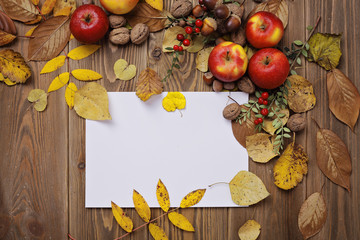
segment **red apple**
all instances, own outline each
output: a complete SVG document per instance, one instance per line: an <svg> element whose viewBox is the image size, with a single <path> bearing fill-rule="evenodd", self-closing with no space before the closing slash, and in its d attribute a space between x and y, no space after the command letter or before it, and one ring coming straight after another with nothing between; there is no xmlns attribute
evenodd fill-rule
<svg viewBox="0 0 360 240"><path fill-rule="evenodd" d="M285 81L289 73L290 67L289 62L286 56L280 51L276 49L272 48L265 48L256 52L251 58L249 62L248 72L250 77L254 84L261 88L268 89L273 89L278 87L282 85Z"/></svg>
<svg viewBox="0 0 360 240"><path fill-rule="evenodd" d="M98 41L104 37L109 27L109 21L107 16L103 9L95 5L91 4L86 4L77 8L74 12L71 18L70 23L70 28L71 32L77 40L83 43L88 43L86 44L94 43Z"/></svg>
<svg viewBox="0 0 360 240"><path fill-rule="evenodd" d="M248 21L246 25L246 36L247 40L250 44L256 48L264 48L273 47L277 45L283 36L284 32L283 22L275 15L269 12L261 11L253 15Z"/></svg>
<svg viewBox="0 0 360 240"><path fill-rule="evenodd" d="M223 42L214 47L209 56L208 63L210 72L214 75L215 78L224 82L232 82L237 80L242 77L245 73L247 68L248 63L248 59L246 54L243 48L239 45L232 42Z"/></svg>
<svg viewBox="0 0 360 240"><path fill-rule="evenodd" d="M137 4L139 0L100 0L101 5L108 11L114 14L125 14L131 11Z"/></svg>

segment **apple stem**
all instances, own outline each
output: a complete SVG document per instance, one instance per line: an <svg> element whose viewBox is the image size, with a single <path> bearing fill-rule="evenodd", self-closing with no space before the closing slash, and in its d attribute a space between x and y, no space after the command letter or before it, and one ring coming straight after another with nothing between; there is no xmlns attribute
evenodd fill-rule
<svg viewBox="0 0 360 240"><path fill-rule="evenodd" d="M270 63L269 58L270 57L266 56L265 63L265 65L268 65Z"/></svg>
<svg viewBox="0 0 360 240"><path fill-rule="evenodd" d="M230 60L229 51L227 51L226 57L226 61L229 61Z"/></svg>

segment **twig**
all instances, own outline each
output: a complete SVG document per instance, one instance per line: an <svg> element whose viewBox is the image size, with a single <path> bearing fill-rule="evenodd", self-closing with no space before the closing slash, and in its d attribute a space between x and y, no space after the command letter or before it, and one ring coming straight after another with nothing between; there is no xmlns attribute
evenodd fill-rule
<svg viewBox="0 0 360 240"><path fill-rule="evenodd" d="M215 185L221 184L225 184L229 185L229 183L225 182L216 182L218 183L214 183L210 185L208 185L209 188L213 187Z"/></svg>
<svg viewBox="0 0 360 240"><path fill-rule="evenodd" d="M77 240L75 238L70 235L70 233L68 233L68 237L72 240Z"/></svg>

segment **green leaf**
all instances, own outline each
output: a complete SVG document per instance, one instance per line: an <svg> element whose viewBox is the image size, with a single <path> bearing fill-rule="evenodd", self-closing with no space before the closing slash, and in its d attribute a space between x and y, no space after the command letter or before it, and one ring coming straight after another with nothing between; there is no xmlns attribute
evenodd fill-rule
<svg viewBox="0 0 360 240"><path fill-rule="evenodd" d="M255 95L257 98L261 97L261 94L258 90L257 92L256 90Z"/></svg>
<svg viewBox="0 0 360 240"><path fill-rule="evenodd" d="M178 69L180 69L180 65L179 64L175 64L174 67Z"/></svg>
<svg viewBox="0 0 360 240"><path fill-rule="evenodd" d="M288 105L288 102L284 97L283 102L285 105Z"/></svg>
<svg viewBox="0 0 360 240"><path fill-rule="evenodd" d="M252 104L255 103L255 102L256 101L252 100L247 101Z"/></svg>
<svg viewBox="0 0 360 240"><path fill-rule="evenodd" d="M172 51L174 49L171 47L167 47L164 49Z"/></svg>
<svg viewBox="0 0 360 240"><path fill-rule="evenodd" d="M251 105L246 103L245 105L244 103L244 106L250 108L251 106Z"/></svg>
<svg viewBox="0 0 360 240"><path fill-rule="evenodd" d="M280 140L281 139L281 135L279 135L275 137L275 140ZM279 141L274 141L279 143L281 142Z"/></svg>
<svg viewBox="0 0 360 240"><path fill-rule="evenodd" d="M296 71L294 70L292 70L290 71L291 75L297 75Z"/></svg>
<svg viewBox="0 0 360 240"><path fill-rule="evenodd" d="M297 64L300 65L301 65L301 59L298 57L296 60Z"/></svg>
<svg viewBox="0 0 360 240"><path fill-rule="evenodd" d="M285 116L285 114L283 113L281 113L277 115L281 118Z"/></svg>
<svg viewBox="0 0 360 240"><path fill-rule="evenodd" d="M305 45L306 50L308 51L310 48L310 46L307 42Z"/></svg>
<svg viewBox="0 0 360 240"><path fill-rule="evenodd" d="M248 111L245 109L241 109L241 113L242 112L244 113Z"/></svg>
<svg viewBox="0 0 360 240"><path fill-rule="evenodd" d="M264 117L260 114L256 114L255 117L257 118L261 118ZM269 112L269 114L268 117L270 114Z"/></svg>
<svg viewBox="0 0 360 240"><path fill-rule="evenodd" d="M289 128L285 127L282 129L286 132L290 133L291 131Z"/></svg>
<svg viewBox="0 0 360 240"><path fill-rule="evenodd" d="M302 46L303 44L303 42L299 40L295 40L294 43L294 44L298 46Z"/></svg>
<svg viewBox="0 0 360 240"><path fill-rule="evenodd" d="M307 30L310 31L314 30L313 29L313 26L309 25L308 27L307 25Z"/></svg>
<svg viewBox="0 0 360 240"><path fill-rule="evenodd" d="M287 79L285 82L286 85L290 88L291 88L291 82Z"/></svg>
<svg viewBox="0 0 360 240"><path fill-rule="evenodd" d="M268 115L269 118L273 117L274 115L273 111L272 113L271 111Z"/></svg>
<svg viewBox="0 0 360 240"><path fill-rule="evenodd" d="M278 122L274 127L276 129L280 128L282 126L282 122Z"/></svg>
<svg viewBox="0 0 360 240"><path fill-rule="evenodd" d="M258 113L259 112L258 109L254 108L252 108L252 110L254 113Z"/></svg>
<svg viewBox="0 0 360 240"><path fill-rule="evenodd" d="M283 136L286 138L290 138L292 137L288 134L286 132Z"/></svg>

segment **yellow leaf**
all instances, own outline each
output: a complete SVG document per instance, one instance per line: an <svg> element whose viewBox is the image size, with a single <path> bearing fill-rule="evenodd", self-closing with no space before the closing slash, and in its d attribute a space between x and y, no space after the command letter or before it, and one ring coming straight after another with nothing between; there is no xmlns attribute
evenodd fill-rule
<svg viewBox="0 0 360 240"><path fill-rule="evenodd" d="M280 118L281 120L281 124L280 122L276 124L274 124L274 120L278 118L277 117L275 114L273 117L270 117L264 118L263 125L264 132L265 131L269 133L269 134L274 135L275 131L282 126L280 125L282 124L284 127L287 122L290 114L288 108L285 108L276 113L281 116L283 115L284 116ZM276 104L272 104L269 109L270 109ZM270 110L269 112L271 112ZM275 110L275 107L274 108Z"/></svg>
<svg viewBox="0 0 360 240"><path fill-rule="evenodd" d="M75 92L78 90L76 85L75 84L71 82L72 83L69 83L65 91L65 98L66 102L70 109L72 109L74 106L74 100Z"/></svg>
<svg viewBox="0 0 360 240"><path fill-rule="evenodd" d="M71 7L71 14L75 11L76 7L76 0L56 0L56 1L53 11L54 15L57 15L59 11L61 11L66 7Z"/></svg>
<svg viewBox="0 0 360 240"><path fill-rule="evenodd" d="M32 25L40 22L42 19L41 15L38 15L35 19L24 23L27 25Z"/></svg>
<svg viewBox="0 0 360 240"><path fill-rule="evenodd" d="M101 48L101 45L82 45L72 50L68 53L68 57L74 60L78 60L83 59L89 56L95 52L100 48Z"/></svg>
<svg viewBox="0 0 360 240"><path fill-rule="evenodd" d="M52 72L58 69L63 66L65 62L66 56L61 55L47 62L41 71L40 74L43 74Z"/></svg>
<svg viewBox="0 0 360 240"><path fill-rule="evenodd" d="M195 205L200 202L200 201L203 197L206 191L206 189L198 189L191 192L184 197L181 202L180 205L181 208L187 208Z"/></svg>
<svg viewBox="0 0 360 240"><path fill-rule="evenodd" d="M0 46L3 46L10 43L11 42L16 38L16 36L10 33L4 31L0 29Z"/></svg>
<svg viewBox="0 0 360 240"><path fill-rule="evenodd" d="M109 112L109 104L107 92L105 88L96 82L92 82L87 84L79 90L75 92L74 99L74 108L77 114L82 117L86 119L95 120L110 120L111 116Z"/></svg>
<svg viewBox="0 0 360 240"><path fill-rule="evenodd" d="M241 226L238 232L238 233L240 240L256 240L260 234L260 231L261 227L259 223L254 220L248 220L245 224Z"/></svg>
<svg viewBox="0 0 360 240"><path fill-rule="evenodd" d="M50 13L54 8L56 1L57 0L46 0L42 6L41 10L41 14L44 15L46 15Z"/></svg>
<svg viewBox="0 0 360 240"><path fill-rule="evenodd" d="M134 65L128 65L128 63L127 61L123 59L120 59L116 61L114 65L114 71L117 78L125 81L130 80L135 77L136 73L136 66Z"/></svg>
<svg viewBox="0 0 360 240"><path fill-rule="evenodd" d="M27 99L31 102L35 102L34 106L35 110L40 111L44 111L47 105L47 93L45 93L45 91L41 89L32 89L29 94Z"/></svg>
<svg viewBox="0 0 360 240"><path fill-rule="evenodd" d="M287 190L291 189L298 185L302 180L304 175L307 174L307 167L308 157L301 145L295 145L293 141L287 147L282 154L275 164L273 169L275 182L275 185L282 189Z"/></svg>
<svg viewBox="0 0 360 240"><path fill-rule="evenodd" d="M38 26L35 26L32 28L27 32L26 32L25 36L30 37L34 31Z"/></svg>
<svg viewBox="0 0 360 240"><path fill-rule="evenodd" d="M151 212L149 207L147 203L141 194L140 194L135 190L133 190L133 200L135 208L140 217L146 222L149 222L151 217Z"/></svg>
<svg viewBox="0 0 360 240"><path fill-rule="evenodd" d="M31 1L36 7L39 3L39 0L31 0Z"/></svg>
<svg viewBox="0 0 360 240"><path fill-rule="evenodd" d="M179 213L175 212L170 212L168 215L169 220L177 227L183 230L193 232L196 230L194 228L187 218L183 215Z"/></svg>
<svg viewBox="0 0 360 240"><path fill-rule="evenodd" d="M5 49L0 51L0 72L5 76L3 77L8 78L12 81L18 83L24 83L31 75L31 71L29 66L28 66L23 58L20 53L14 52L13 50L9 49Z"/></svg>
<svg viewBox="0 0 360 240"><path fill-rule="evenodd" d="M54 12L54 17L57 16L69 16L71 12L72 6L67 6L61 9L55 13Z"/></svg>
<svg viewBox="0 0 360 240"><path fill-rule="evenodd" d="M55 91L61 88L68 83L68 82L70 78L70 74L67 72L65 72L56 77L51 83L48 89L48 93L49 92Z"/></svg>
<svg viewBox="0 0 360 240"><path fill-rule="evenodd" d="M196 67L199 71L204 72L208 72L208 61L210 53L213 49L215 47L210 47L203 49L198 52L196 59Z"/></svg>
<svg viewBox="0 0 360 240"><path fill-rule="evenodd" d="M156 192L157 200L161 208L164 212L168 212L168 211L170 207L170 203L169 194L166 187L161 180L160 178L157 185Z"/></svg>
<svg viewBox="0 0 360 240"><path fill-rule="evenodd" d="M114 217L122 229L123 229L127 232L132 232L133 228L133 223L132 221L123 210L123 209L113 202L111 202L112 208L112 212Z"/></svg>
<svg viewBox="0 0 360 240"><path fill-rule="evenodd" d="M156 72L150 68L147 68L141 72L139 78L139 79L136 85L136 95L143 101L147 101L152 95L156 94L160 94L163 90L163 84L160 79Z"/></svg>
<svg viewBox="0 0 360 240"><path fill-rule="evenodd" d="M274 139L271 135L263 133L258 133L253 135L249 136L246 137L246 149L250 158L254 161L257 162L261 163L265 163L269 161L277 155L274 151L274 147L273 145Z"/></svg>
<svg viewBox="0 0 360 240"><path fill-rule="evenodd" d="M0 72L0 81L2 81L8 86L12 86L16 84L16 82L13 82L7 78L5 78Z"/></svg>
<svg viewBox="0 0 360 240"><path fill-rule="evenodd" d="M186 101L185 97L182 93L178 92L169 92L166 97L165 96L162 102L162 105L165 110L169 112L175 111L177 109L184 109L186 105Z"/></svg>
<svg viewBox="0 0 360 240"><path fill-rule="evenodd" d="M254 174L250 172L246 171L239 171L229 184L232 199L235 204L244 206L247 205L252 205L264 199L270 195L262 181Z"/></svg>
<svg viewBox="0 0 360 240"><path fill-rule="evenodd" d="M288 77L288 79L290 82L291 86L288 90L288 95L285 96L288 102L289 108L295 112L300 113L308 111L314 108L316 102L316 98L313 91L313 87L311 83L307 80L301 76L297 75L293 75Z"/></svg>
<svg viewBox="0 0 360 240"><path fill-rule="evenodd" d="M1 72L0 75L0 81L4 81L5 79L5 78L2 74Z"/></svg>
<svg viewBox="0 0 360 240"><path fill-rule="evenodd" d="M70 41L74 39L75 38L73 34L71 34L69 40Z"/></svg>
<svg viewBox="0 0 360 240"><path fill-rule="evenodd" d="M200 34L201 35L194 35L190 41L190 44L188 48L184 48L187 52L194 53L198 52L203 49L204 45L205 45L205 41L206 37Z"/></svg>
<svg viewBox="0 0 360 240"><path fill-rule="evenodd" d="M92 70L86 69L76 69L71 72L71 74L77 79L83 81L89 81L98 80L102 78L102 75Z"/></svg>
<svg viewBox="0 0 360 240"><path fill-rule="evenodd" d="M165 233L163 229L155 224L154 223L150 223L149 225L149 229L150 233L154 239L155 240L168 240L168 238Z"/></svg>
<svg viewBox="0 0 360 240"><path fill-rule="evenodd" d="M152 7L155 9L159 10L160 11L164 10L163 9L163 0L145 0L146 2L147 3Z"/></svg>

